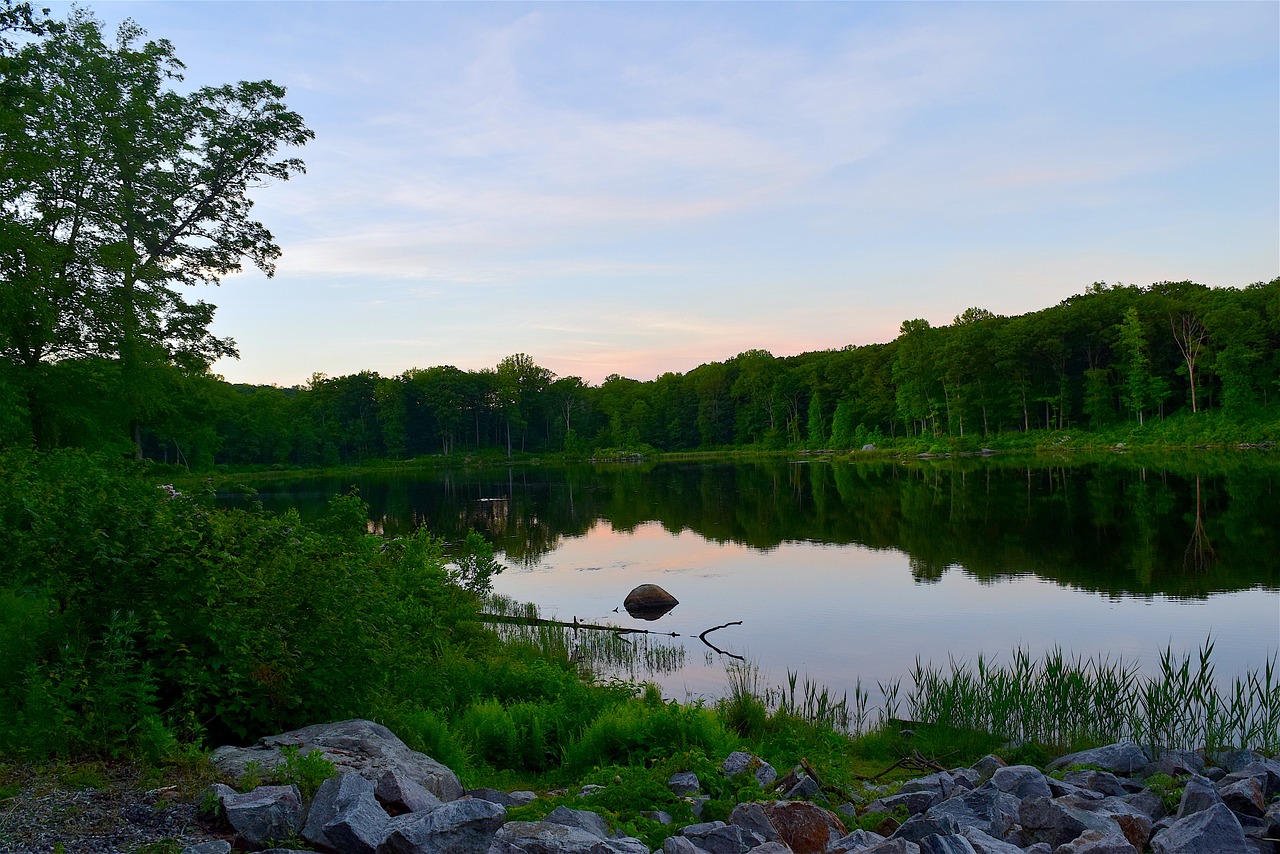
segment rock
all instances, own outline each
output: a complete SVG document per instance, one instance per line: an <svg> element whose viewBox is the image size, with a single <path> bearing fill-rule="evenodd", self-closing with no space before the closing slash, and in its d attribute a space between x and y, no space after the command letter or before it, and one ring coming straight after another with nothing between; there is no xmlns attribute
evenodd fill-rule
<svg viewBox="0 0 1280 854"><path fill-rule="evenodd" d="M587 784L581 787L577 795L578 798L587 798L605 789L605 786L597 784Z"/></svg>
<svg viewBox="0 0 1280 854"><path fill-rule="evenodd" d="M777 771L766 762L748 753L740 751L735 751L728 756L722 765L722 772L727 777L732 778L743 773L750 773L762 789L766 789L777 780Z"/></svg>
<svg viewBox="0 0 1280 854"><path fill-rule="evenodd" d="M691 840L696 846L709 854L743 854L766 841L759 836L737 825L727 825L721 822L714 822L719 827L710 827L703 832L689 833L689 828L683 829L682 834ZM699 827L708 828L707 824Z"/></svg>
<svg viewBox="0 0 1280 854"><path fill-rule="evenodd" d="M1256 778L1248 777L1219 787L1218 791L1223 801L1234 813L1255 817L1262 817L1265 812L1265 803L1263 795L1263 787Z"/></svg>
<svg viewBox="0 0 1280 854"><path fill-rule="evenodd" d="M197 820L207 827L214 829L230 829L225 810L225 799L234 796L238 793L230 786L220 783L215 783L200 792L195 801L195 811Z"/></svg>
<svg viewBox="0 0 1280 854"><path fill-rule="evenodd" d="M378 780L374 790L375 798L391 816L414 812L426 812L439 806L444 802L399 769L393 768L386 771Z"/></svg>
<svg viewBox="0 0 1280 854"><path fill-rule="evenodd" d="M1177 777L1193 775L1204 775L1205 769L1205 763L1203 757L1195 752L1170 750L1162 753L1138 773L1138 777L1145 778L1157 773L1166 775L1170 777Z"/></svg>
<svg viewBox="0 0 1280 854"><path fill-rule="evenodd" d="M783 843L779 842L766 842L751 849L749 854L794 854L790 848Z"/></svg>
<svg viewBox="0 0 1280 854"><path fill-rule="evenodd" d="M904 807L910 816L921 814L942 801L940 794L935 790L923 790L901 793L878 799L868 804L867 811L890 813L899 807Z"/></svg>
<svg viewBox="0 0 1280 854"><path fill-rule="evenodd" d="M183 848L181 854L228 854L232 849L231 844L225 840L214 840L206 842L187 846Z"/></svg>
<svg viewBox="0 0 1280 854"><path fill-rule="evenodd" d="M623 604L628 614L634 618L648 620L655 620L666 614L679 603L677 599L658 585L652 584L642 584L633 589L626 597Z"/></svg>
<svg viewBox="0 0 1280 854"><path fill-rule="evenodd" d="M663 825L670 825L674 823L674 818L669 813L659 810L652 810L642 814L644 817Z"/></svg>
<svg viewBox="0 0 1280 854"><path fill-rule="evenodd" d="M372 787L355 796L338 802L336 815L322 826L323 832L330 846L345 854L375 854L384 838L390 817L376 800Z"/></svg>
<svg viewBox="0 0 1280 854"><path fill-rule="evenodd" d="M1118 774L1129 776L1146 767L1151 761L1151 757L1143 747L1130 742L1123 742L1102 747L1070 754L1059 758L1050 763L1047 770L1055 770L1077 765L1094 766Z"/></svg>
<svg viewBox="0 0 1280 854"><path fill-rule="evenodd" d="M1268 837L1275 839L1280 839L1280 800L1269 806L1264 816L1265 828L1265 832Z"/></svg>
<svg viewBox="0 0 1280 854"><path fill-rule="evenodd" d="M388 831L378 850L378 854L470 854L488 849L496 831L504 824L506 812L502 806L482 799L465 798L448 802L429 812L403 815L391 820L386 827Z"/></svg>
<svg viewBox="0 0 1280 854"><path fill-rule="evenodd" d="M304 811L300 793L296 785L284 786L260 786L250 792L226 797L223 801L227 820L236 833L252 848L258 848L273 840L281 840L294 836L300 828Z"/></svg>
<svg viewBox="0 0 1280 854"><path fill-rule="evenodd" d="M936 793L939 801L950 797L955 791L955 778L948 772L939 772L906 781L899 789L899 793L906 793L926 791Z"/></svg>
<svg viewBox="0 0 1280 854"><path fill-rule="evenodd" d="M921 850L919 845L908 840L892 838L864 850L861 854L920 854Z"/></svg>
<svg viewBox="0 0 1280 854"><path fill-rule="evenodd" d="M1100 800L1105 797L1102 793L1071 783L1046 776L1045 780L1054 798L1068 796L1083 799Z"/></svg>
<svg viewBox="0 0 1280 854"><path fill-rule="evenodd" d="M1082 771L1069 772L1063 775L1064 782L1108 796L1113 795L1117 796L1124 795L1129 793L1116 775L1106 771L1086 770Z"/></svg>
<svg viewBox="0 0 1280 854"><path fill-rule="evenodd" d="M1249 765L1265 759L1262 755L1252 750L1231 749L1214 752L1205 756L1205 762L1223 768L1228 774L1241 770Z"/></svg>
<svg viewBox="0 0 1280 854"><path fill-rule="evenodd" d="M1030 797L1051 797L1051 793L1044 774L1038 769L1031 766L1017 765L997 769L991 778L991 784L998 790L1013 795L1020 800Z"/></svg>
<svg viewBox="0 0 1280 854"><path fill-rule="evenodd" d="M358 799L363 795L374 796L375 788L373 783L355 772L348 772L323 780L307 810L306 819L301 832L302 838L316 846L332 849L336 847L325 831L325 825L337 817L340 809L347 804Z"/></svg>
<svg viewBox="0 0 1280 854"><path fill-rule="evenodd" d="M957 789L973 790L990 776L985 777L977 770L973 768L956 768L950 770L949 773L953 779Z"/></svg>
<svg viewBox="0 0 1280 854"><path fill-rule="evenodd" d="M990 779L998 768L1006 767L1007 763L999 757L993 754L989 754L981 759L971 767L978 772L982 781Z"/></svg>
<svg viewBox="0 0 1280 854"><path fill-rule="evenodd" d="M961 824L954 815L947 813L932 815L926 813L911 817L892 833L891 839L910 841L917 844L927 837L932 836L945 836L960 833L963 828Z"/></svg>
<svg viewBox="0 0 1280 854"><path fill-rule="evenodd" d="M872 443L867 443L862 446L861 451L876 451L876 446Z"/></svg>
<svg viewBox="0 0 1280 854"><path fill-rule="evenodd" d="M927 837L919 843L921 854L976 854L975 850L967 838L959 833L945 836L937 835Z"/></svg>
<svg viewBox="0 0 1280 854"><path fill-rule="evenodd" d="M828 854L857 854L885 840L884 836L870 831L859 829L831 843L827 850Z"/></svg>
<svg viewBox="0 0 1280 854"><path fill-rule="evenodd" d="M585 810L574 810L562 805L557 807L543 819L544 821L571 827L575 827L602 838L608 838L610 833L606 820L596 813Z"/></svg>
<svg viewBox="0 0 1280 854"><path fill-rule="evenodd" d="M701 789L699 781L696 774L692 772L679 772L670 778L667 785L669 790L678 795L690 795L699 793Z"/></svg>
<svg viewBox="0 0 1280 854"><path fill-rule="evenodd" d="M965 828L973 827L996 838L1004 839L1019 820L1020 802L1015 796L999 791L989 781L973 791L949 799L931 808L925 813L924 818L936 828L933 832L943 835L959 833ZM920 824L922 830L930 825Z"/></svg>
<svg viewBox="0 0 1280 854"><path fill-rule="evenodd" d="M1134 809L1146 815L1153 823L1158 821L1167 814L1162 798L1149 790L1145 790L1135 794L1121 796L1121 800L1128 804Z"/></svg>
<svg viewBox="0 0 1280 854"><path fill-rule="evenodd" d="M1176 817L1180 819L1218 804L1222 804L1223 800L1214 784L1206 778L1193 776L1186 782Z"/></svg>
<svg viewBox="0 0 1280 854"><path fill-rule="evenodd" d="M1130 844L1139 851L1145 849L1153 830L1153 822L1145 812L1135 807L1120 797L1109 797L1099 802L1082 802L1082 807L1106 816L1113 821Z"/></svg>
<svg viewBox="0 0 1280 854"><path fill-rule="evenodd" d="M538 798L535 793L527 791L510 793L495 789L483 787L466 791L468 796L492 802L507 808L525 805Z"/></svg>
<svg viewBox="0 0 1280 854"><path fill-rule="evenodd" d="M1010 843L991 836L976 828L966 828L962 830L962 834L970 843L976 854L1022 854L1022 849Z"/></svg>
<svg viewBox="0 0 1280 854"><path fill-rule="evenodd" d="M526 822L512 821L498 829L488 850L489 854L651 854L644 843L635 838L603 839L579 828L547 822ZM688 840L681 837L669 837L681 841L673 843L668 854L697 854L698 849ZM472 854L486 849L471 849Z"/></svg>
<svg viewBox="0 0 1280 854"><path fill-rule="evenodd" d="M1224 803L1217 804L1180 818L1152 839L1153 854L1254 854L1255 849L1246 839L1240 823Z"/></svg>
<svg viewBox="0 0 1280 854"><path fill-rule="evenodd" d="M785 843L797 854L820 854L825 851L830 843L846 835L849 831L835 814L814 804L803 801L777 801L760 804L765 816L776 833L779 841Z"/></svg>
<svg viewBox="0 0 1280 854"><path fill-rule="evenodd" d="M1246 777L1252 777L1258 780L1263 789L1265 799L1269 801L1280 794L1280 761L1272 759L1261 759L1228 774L1218 782L1229 784Z"/></svg>
<svg viewBox="0 0 1280 854"><path fill-rule="evenodd" d="M1140 854L1140 849L1134 847L1122 834L1107 834L1092 830L1085 832L1070 842L1062 845L1054 850L1054 854Z"/></svg>
<svg viewBox="0 0 1280 854"><path fill-rule="evenodd" d="M729 823L752 832L765 841L779 841L779 836L770 821L761 803L749 802L737 805L730 814Z"/></svg>
<svg viewBox="0 0 1280 854"><path fill-rule="evenodd" d="M1086 831L1093 830L1105 835L1120 833L1118 825L1107 818L1082 808L1068 796L1059 799L1029 798L1021 803L1019 817L1025 842L1044 842L1056 848L1076 838Z"/></svg>
<svg viewBox="0 0 1280 854"><path fill-rule="evenodd" d="M388 770L396 768L444 801L450 801L463 796L463 788L452 771L424 754L412 750L384 726L363 719L356 719L312 726L260 739L254 746L245 748L229 746L218 747L209 758L221 772L236 780L245 776L247 763L256 762L259 768L270 772L283 763L282 747L295 745L303 756L317 749L341 772L353 771L375 782Z"/></svg>
<svg viewBox="0 0 1280 854"><path fill-rule="evenodd" d="M799 779L781 795L787 800L808 800L821 795L821 789L818 783L806 774L801 774Z"/></svg>
<svg viewBox="0 0 1280 854"><path fill-rule="evenodd" d="M670 836L665 839L662 848L663 854L706 854L702 850L696 846L692 840L682 836ZM493 848L489 853L493 854Z"/></svg>

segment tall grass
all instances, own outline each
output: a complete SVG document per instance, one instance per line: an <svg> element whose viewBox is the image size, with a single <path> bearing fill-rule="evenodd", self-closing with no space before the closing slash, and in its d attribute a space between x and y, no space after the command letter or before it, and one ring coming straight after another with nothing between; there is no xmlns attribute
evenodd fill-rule
<svg viewBox="0 0 1280 854"><path fill-rule="evenodd" d="M1208 638L1195 655L1177 656L1169 647L1161 654L1159 669L1145 676L1134 663L1101 655L1088 658L1068 655L1056 647L1036 661L1026 649L1015 649L1009 665L996 665L980 654L974 665L950 659L946 667L915 661L907 704L912 720L991 732L1006 738L1058 747L1128 740L1169 749L1242 747L1273 753L1280 751L1280 681L1276 655L1266 661L1262 669L1236 677L1225 691L1217 688L1212 661L1213 641Z"/></svg>

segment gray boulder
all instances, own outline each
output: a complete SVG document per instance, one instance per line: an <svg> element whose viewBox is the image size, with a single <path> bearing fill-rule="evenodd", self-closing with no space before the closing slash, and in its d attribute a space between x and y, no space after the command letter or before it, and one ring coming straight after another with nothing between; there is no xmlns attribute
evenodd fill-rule
<svg viewBox="0 0 1280 854"><path fill-rule="evenodd" d="M297 785L284 786L260 786L250 792L226 797L223 802L227 821L239 836L252 848L259 848L273 840L281 840L294 836L302 826L303 806Z"/></svg>
<svg viewBox="0 0 1280 854"><path fill-rule="evenodd" d="M765 843L765 839L742 827L735 825L727 825L721 822L714 822L714 826L700 825L695 827L707 828L699 833L689 833L689 827L683 830L682 835L688 838L699 848L711 854L743 854L755 847Z"/></svg>
<svg viewBox="0 0 1280 854"><path fill-rule="evenodd" d="M388 832L378 849L378 854L470 854L488 849L496 831L504 824L506 812L502 806L482 799L466 798L448 802L429 812L404 814L388 823Z"/></svg>
<svg viewBox="0 0 1280 854"><path fill-rule="evenodd" d="M355 719L346 721L315 725L277 735L263 737L252 747L223 746L212 752L210 759L219 770L236 781L244 777L249 763L257 763L258 768L271 772L284 762L282 747L297 747L302 756L318 749L340 772L353 771L372 781L378 780L388 769L397 768L445 802L463 796L463 788L452 771L424 754L410 749L386 727L367 720Z"/></svg>
<svg viewBox="0 0 1280 854"><path fill-rule="evenodd" d="M1272 759L1261 759L1230 773L1218 782L1228 784L1247 777L1251 777L1258 780L1263 789L1265 799L1270 800L1280 794L1280 761Z"/></svg>
<svg viewBox="0 0 1280 854"><path fill-rule="evenodd" d="M1030 797L1051 797L1051 793L1044 774L1038 769L1028 765L1005 766L996 770L991 778L991 784L998 790L1014 796L1021 800Z"/></svg>
<svg viewBox="0 0 1280 854"><path fill-rule="evenodd" d="M443 801L401 770L393 768L388 770L378 779L374 792L376 798L390 815L429 811L441 805Z"/></svg>
<svg viewBox="0 0 1280 854"><path fill-rule="evenodd" d="M490 788L483 787L466 791L469 797L481 799L496 803L504 807L509 808L526 805L537 798L536 793L529 791L521 791L507 792Z"/></svg>
<svg viewBox="0 0 1280 854"><path fill-rule="evenodd" d="M751 774L761 788L766 789L777 780L777 772L772 766L752 754L741 751L735 751L728 756L721 767L722 772L726 777L733 778L740 774L747 773Z"/></svg>
<svg viewBox="0 0 1280 854"><path fill-rule="evenodd" d="M973 791L949 799L929 809L923 816L938 828L934 832L944 835L960 833L966 828L975 828L996 838L1004 839L1019 821L1020 805L1019 799L994 787L989 781Z"/></svg>
<svg viewBox="0 0 1280 854"><path fill-rule="evenodd" d="M938 800L943 800L950 797L956 790L955 779L950 772L937 772L925 776L906 781L899 789L899 793L906 793L926 791L935 793L939 796Z"/></svg>
<svg viewBox="0 0 1280 854"><path fill-rule="evenodd" d="M195 801L195 811L197 820L202 824L213 829L231 829L226 817L225 806L225 800L236 795L236 790L231 787L221 783L215 783L200 792Z"/></svg>
<svg viewBox="0 0 1280 854"><path fill-rule="evenodd" d="M686 837L679 835L667 837L664 841L662 850L664 854L705 854L692 840Z"/></svg>
<svg viewBox="0 0 1280 854"><path fill-rule="evenodd" d="M1002 767L1006 767L1007 763L999 757L993 754L988 754L981 759L972 766L973 770L977 771L980 776L980 782L991 778L996 770Z"/></svg>
<svg viewBox="0 0 1280 854"><path fill-rule="evenodd" d="M1160 773L1172 777L1177 777L1193 775L1203 775L1206 769L1203 757L1199 753L1188 751L1169 750L1163 752L1139 772L1138 776L1144 778Z"/></svg>
<svg viewBox="0 0 1280 854"><path fill-rule="evenodd" d="M505 824L497 831L488 850L489 854L650 854L645 844L636 838L603 839L580 828L547 822L523 822L513 821ZM697 848L690 843L688 848L671 852L671 854L697 854ZM472 852L486 849L472 849Z"/></svg>
<svg viewBox="0 0 1280 854"><path fill-rule="evenodd" d="M1249 765L1260 761L1266 757L1254 751L1245 749L1228 749L1214 752L1205 756L1205 763L1223 768L1228 774L1241 770Z"/></svg>
<svg viewBox="0 0 1280 854"><path fill-rule="evenodd" d="M336 818L341 808L365 795L373 797L375 788L373 783L355 772L349 772L325 779L318 789L307 811L306 820L301 832L301 837L315 846L332 849L336 847L325 831L325 825Z"/></svg>
<svg viewBox="0 0 1280 854"><path fill-rule="evenodd" d="M751 849L749 854L794 854L790 848L783 843L774 841L775 842L766 842Z"/></svg>
<svg viewBox="0 0 1280 854"><path fill-rule="evenodd" d="M1073 840L1086 831L1093 830L1105 835L1120 834L1119 826L1106 817L1083 808L1069 796L1060 799L1030 798L1021 803L1019 815L1023 838L1026 843L1044 842L1055 848Z"/></svg>
<svg viewBox="0 0 1280 854"><path fill-rule="evenodd" d="M1176 817L1180 819L1224 802L1214 784L1205 777L1193 776L1186 782Z"/></svg>
<svg viewBox="0 0 1280 854"><path fill-rule="evenodd" d="M1180 818L1152 839L1153 854L1255 854L1256 849L1248 842L1239 821L1225 804L1220 803Z"/></svg>
<svg viewBox="0 0 1280 854"><path fill-rule="evenodd" d="M669 790L678 795L690 795L699 793L701 789L700 783L695 772L680 772L673 775L669 780L667 785Z"/></svg>
<svg viewBox="0 0 1280 854"><path fill-rule="evenodd" d="M909 815L914 816L925 812L935 805L942 802L942 798L937 790L922 790L920 791L902 792L875 800L868 805L867 811L890 813L899 807L904 807Z"/></svg>
<svg viewBox="0 0 1280 854"><path fill-rule="evenodd" d="M976 828L965 828L961 833L970 843L976 854L1022 854L1023 849L1003 840L991 836Z"/></svg>
<svg viewBox="0 0 1280 854"><path fill-rule="evenodd" d="M1048 770L1055 770L1077 765L1093 766L1121 775L1130 776L1144 768L1151 762L1151 757L1145 748L1130 742L1123 742L1102 747L1066 755L1055 760L1048 766Z"/></svg>
<svg viewBox="0 0 1280 854"><path fill-rule="evenodd" d="M679 604L678 600L663 588L655 584L643 584L634 588L626 597L623 604L629 615L638 619L652 620L660 618Z"/></svg>
<svg viewBox="0 0 1280 854"><path fill-rule="evenodd" d="M859 829L831 843L827 850L829 854L858 854L879 843L885 841L885 837L871 831Z"/></svg>
<svg viewBox="0 0 1280 854"><path fill-rule="evenodd" d="M1062 845L1054 850L1054 854L1140 854L1140 849L1134 847L1122 834L1107 834L1092 830L1085 832L1070 842Z"/></svg>
<svg viewBox="0 0 1280 854"><path fill-rule="evenodd" d="M921 854L976 854L975 849L965 836L958 834L945 835L947 836L936 835L924 838L919 844Z"/></svg>
<svg viewBox="0 0 1280 854"><path fill-rule="evenodd" d="M1219 787L1219 793L1223 801L1234 812L1241 815L1261 818L1265 813L1264 788L1257 778L1246 777Z"/></svg>
<svg viewBox="0 0 1280 854"><path fill-rule="evenodd" d="M921 854L920 846L914 842L899 838L891 838L866 849L859 854Z"/></svg>
<svg viewBox="0 0 1280 854"><path fill-rule="evenodd" d="M1116 775L1106 771L1084 770L1082 771L1069 772L1063 775L1064 782L1108 796L1118 796L1130 793Z"/></svg>
<svg viewBox="0 0 1280 854"><path fill-rule="evenodd" d="M338 804L336 815L323 825L323 832L331 847L345 854L375 854L383 840L390 818L377 801L372 790L367 790Z"/></svg>
<svg viewBox="0 0 1280 854"><path fill-rule="evenodd" d="M736 805L729 816L729 823L750 831L766 841L778 841L779 837L763 808L761 804L752 802Z"/></svg>
<svg viewBox="0 0 1280 854"><path fill-rule="evenodd" d="M223 840L214 840L206 842L187 846L182 850L181 854L228 854L232 849L230 842Z"/></svg>
<svg viewBox="0 0 1280 854"><path fill-rule="evenodd" d="M608 838L610 833L606 820L595 812L584 810L574 810L562 805L557 807L545 817L544 821L571 827L575 827L602 838Z"/></svg>

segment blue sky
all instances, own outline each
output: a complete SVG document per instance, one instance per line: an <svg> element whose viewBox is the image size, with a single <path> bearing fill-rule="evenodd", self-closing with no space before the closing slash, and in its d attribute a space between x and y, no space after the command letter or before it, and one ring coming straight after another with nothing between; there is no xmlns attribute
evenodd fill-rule
<svg viewBox="0 0 1280 854"><path fill-rule="evenodd" d="M109 2L88 5L109 25L130 16L153 37L172 40L194 86L268 77L284 86L317 138L301 152L309 174L258 191L256 210L285 250L273 281L250 270L198 295L219 306L214 331L237 339L242 359L214 366L228 380L286 385L368 369L390 376L414 366L492 367L506 355L523 351L556 373L597 383L613 372L643 380L758 348L782 355L893 339L903 319L922 317L941 325L971 305L1011 315L1055 304L1097 280L1141 284L1170 279L1236 287L1280 276L1280 3L637 3Z"/></svg>

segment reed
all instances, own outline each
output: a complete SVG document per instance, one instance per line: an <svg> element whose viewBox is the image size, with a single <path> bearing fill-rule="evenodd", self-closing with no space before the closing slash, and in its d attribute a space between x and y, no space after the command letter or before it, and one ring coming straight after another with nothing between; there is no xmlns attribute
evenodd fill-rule
<svg viewBox="0 0 1280 854"><path fill-rule="evenodd" d="M593 676L624 677L634 681L651 676L674 672L684 667L686 651L683 645L664 641L653 635L623 633L607 630L544 624L496 622L489 627L506 643L532 645L544 655L573 662ZM543 619L536 605L519 602L499 594L490 594L485 601L485 612L496 616L536 620Z"/></svg>
<svg viewBox="0 0 1280 854"><path fill-rule="evenodd" d="M1275 654L1260 669L1237 677L1222 690L1214 679L1211 637L1193 654L1176 655L1170 647L1161 654L1159 667L1145 676L1134 663L1101 655L1088 658L1069 655L1054 647L1037 661L1025 648L1014 649L1010 663L998 666L980 654L973 665L950 658L945 667L917 660L911 674L912 686L906 702L913 721L991 732L1005 738L1063 748L1078 744L1127 740L1168 749L1248 747L1270 753L1280 752L1280 681ZM880 686L886 702L881 718L894 716L889 707L896 708L897 683Z"/></svg>

